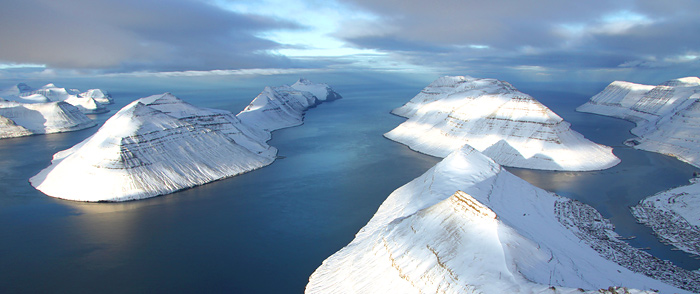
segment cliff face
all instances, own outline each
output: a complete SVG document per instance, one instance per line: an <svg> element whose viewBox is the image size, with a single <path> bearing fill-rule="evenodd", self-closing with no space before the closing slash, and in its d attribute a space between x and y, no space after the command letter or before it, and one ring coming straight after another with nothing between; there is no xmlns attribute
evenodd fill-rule
<svg viewBox="0 0 700 294"><path fill-rule="evenodd" d="M630 131L638 137L627 140L626 144L635 148L670 155L700 168L700 117L700 105L698 101L700 97L700 79L693 77L687 77L668 81L657 86L642 85L617 81L612 83L601 92L592 97L587 103L577 108L577 111L593 113L625 119L636 123L636 127Z"/></svg>
<svg viewBox="0 0 700 294"><path fill-rule="evenodd" d="M573 170L577 171L606 169L620 162L612 153L611 148L591 142L578 133L570 129L570 124L530 96L518 91L508 83L492 79L478 79L467 77L444 77L435 81L403 106L391 112L409 119L386 134L387 138L408 145L411 149L434 156L443 157L467 143L504 166L551 170Z"/></svg>

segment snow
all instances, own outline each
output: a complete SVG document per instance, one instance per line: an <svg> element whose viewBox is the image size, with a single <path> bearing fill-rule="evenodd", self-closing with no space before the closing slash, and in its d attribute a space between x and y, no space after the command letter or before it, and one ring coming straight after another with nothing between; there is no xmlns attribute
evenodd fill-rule
<svg viewBox="0 0 700 294"><path fill-rule="evenodd" d="M11 101L0 101L0 138L6 138L26 136L31 135L75 131L95 126L96 123L83 114L75 107L67 103L63 102L31 103L22 103Z"/></svg>
<svg viewBox="0 0 700 294"><path fill-rule="evenodd" d="M303 112L311 106L317 104L317 99L309 92L301 92L288 87L266 87L246 108L236 116L246 124L257 128L271 131L278 129L300 125L303 121Z"/></svg>
<svg viewBox="0 0 700 294"><path fill-rule="evenodd" d="M292 85L291 87L295 89L300 91L304 91L312 93L318 100L323 101L331 101L336 100L342 98L339 94L334 91L326 84L317 84L313 83L308 80L302 78Z"/></svg>
<svg viewBox="0 0 700 294"><path fill-rule="evenodd" d="M575 293L580 288L588 290L607 289L612 285L644 290L655 289L665 293L687 293L698 290L700 274L686 271L659 260L618 240L611 224L591 207L537 188L510 173L475 149L466 145L451 154L424 174L391 193L372 218L351 243L325 260L311 276L306 293L424 293L429 292L452 293L555 293ZM687 292L648 276L655 276L677 285L690 281Z"/></svg>
<svg viewBox="0 0 700 294"><path fill-rule="evenodd" d="M0 97L10 100L25 103L39 103L64 101L79 108L83 113L90 114L104 113L108 111L104 105L113 103L111 96L107 91L100 89L91 89L82 93L76 89L71 89L61 88L52 83L47 84L37 89L35 89L23 83L22 83L0 91Z"/></svg>
<svg viewBox="0 0 700 294"><path fill-rule="evenodd" d="M587 103L577 108L577 111L593 113L625 119L636 123L636 127L630 131L638 138L627 139L626 144L635 148L669 155L700 168L700 105L698 101L700 97L700 79L696 77L687 77L668 81L657 86L642 85L626 82L617 81L612 83L601 92L592 97Z"/></svg>
<svg viewBox="0 0 700 294"><path fill-rule="evenodd" d="M649 197L643 200L637 205L631 208L634 216L641 222L651 227L657 236L663 240L686 252L691 253L696 255L700 255L700 182L697 178L692 180L692 184L671 189Z"/></svg>
<svg viewBox="0 0 700 294"><path fill-rule="evenodd" d="M287 86L266 88L245 111L236 116L227 111L196 107L168 93L141 98L124 107L107 121L95 134L71 148L55 154L51 165L30 179L31 185L49 196L78 201L123 201L141 199L170 193L253 170L271 164L276 158L277 150L266 143L271 137L270 130L301 124L304 110L317 103L317 99L309 92L294 90ZM269 110L276 107L290 112L276 112L273 116Z"/></svg>
<svg viewBox="0 0 700 294"><path fill-rule="evenodd" d="M79 97L92 98L99 103L104 104L113 104L114 102L112 96L107 91L100 89L90 89L78 95Z"/></svg>
<svg viewBox="0 0 700 294"><path fill-rule="evenodd" d="M63 101L77 107L82 112L88 114L95 114L108 112L105 106L98 102L94 98L86 97L81 97L73 95Z"/></svg>
<svg viewBox="0 0 700 294"><path fill-rule="evenodd" d="M449 76L437 79L404 105L392 111L396 115L407 117L407 121L385 134L386 138L402 143L419 152L439 157L443 157L467 144L489 156L501 165L534 169L582 171L606 169L619 163L619 159L613 155L612 148L591 142L570 128L570 124L530 96L519 91L506 82L493 79L480 79L463 76Z"/></svg>
<svg viewBox="0 0 700 294"><path fill-rule="evenodd" d="M140 99L129 104L112 117L92 136L73 147L56 154L51 165L30 179L31 184L47 195L59 198L82 201L122 201L146 198L168 193L242 173L270 164L274 160L275 150L260 143L261 148L252 150L236 143L228 133L220 132L187 120L178 118L158 109L158 103L183 104L183 108L189 106L169 93ZM203 121L210 120L224 121L236 119L229 113L227 118L222 118L222 112L201 113L196 118ZM244 135L239 129L233 133ZM227 128L235 128L232 123Z"/></svg>
<svg viewBox="0 0 700 294"><path fill-rule="evenodd" d="M270 131L299 125L303 123L303 114L308 108L313 107L324 101L330 101L342 98L326 84L314 84L305 79L301 79L291 86L267 87L241 112L236 116L244 123L253 127Z"/></svg>

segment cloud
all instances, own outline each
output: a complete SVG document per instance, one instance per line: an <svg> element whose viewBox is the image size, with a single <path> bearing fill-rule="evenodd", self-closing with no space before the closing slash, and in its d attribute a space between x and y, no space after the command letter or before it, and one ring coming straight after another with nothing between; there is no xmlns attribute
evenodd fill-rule
<svg viewBox="0 0 700 294"><path fill-rule="evenodd" d="M23 0L4 2L0 17L3 24L0 28L0 38L3 42L0 52L0 62L44 64L53 68L96 68L114 71L149 70L204 70L222 68L236 68L277 66L290 62L287 58L263 53L279 44L256 36L259 32L272 29L299 29L300 25L260 16L230 12L201 1L191 0L158 1L154 0L108 0L104 1L76 0L55 1L49 0Z"/></svg>
<svg viewBox="0 0 700 294"><path fill-rule="evenodd" d="M434 1L412 0L344 0L379 17L370 22L352 24L334 34L356 47L401 55L403 59L416 64L429 64L442 66L446 71L467 70L479 70L495 72L501 69L531 71L534 67L541 71L618 70L622 68L651 68L691 66L698 62L675 62L678 58L700 50L700 2L690 0L658 1L646 0L618 1L608 0L574 1L546 0L537 2L513 0L493 1L472 1L454 0Z"/></svg>
<svg viewBox="0 0 700 294"><path fill-rule="evenodd" d="M384 35L394 35L401 38L441 45L454 44L458 45L479 44L502 48L515 48L526 45L540 45L549 46L555 44L558 38L551 30L552 23L586 21L595 17L599 10L592 8L602 4L613 12L616 2L595 0L582 3L552 0L538 1L535 5L531 2L514 0L494 1L472 1L448 0L435 2L416 0L399 1L395 0L380 1L362 0L347 0L382 17L384 24L373 26L382 30ZM356 30L350 29L350 39L359 37ZM377 34L376 30L363 30L368 34Z"/></svg>
<svg viewBox="0 0 700 294"><path fill-rule="evenodd" d="M154 72L136 72L118 73L104 74L100 76L108 77L196 77L219 76L255 76L300 74L315 73L322 72L325 70L319 69L289 68L249 68L247 69L223 70L216 70L198 71L194 70L184 71Z"/></svg>
<svg viewBox="0 0 700 294"><path fill-rule="evenodd" d="M579 1L544 0L535 2L515 0L487 1L450 0L433 1L415 0L297 0L293 1L273 0L101 0L23 0L2 3L0 32L0 64L10 64L3 70L5 76L28 70L8 68L17 65L40 65L46 73L71 72L88 74L127 73L174 76L188 76L249 73L263 74L285 69L405 71L499 77L499 73L515 72L560 78L592 72L648 71L663 70L671 75L697 72L700 53L700 3L696 0L601 0Z"/></svg>

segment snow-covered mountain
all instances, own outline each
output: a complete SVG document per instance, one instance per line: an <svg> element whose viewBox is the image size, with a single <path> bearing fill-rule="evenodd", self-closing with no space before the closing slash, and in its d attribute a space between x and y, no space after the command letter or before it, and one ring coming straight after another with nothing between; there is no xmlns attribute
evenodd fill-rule
<svg viewBox="0 0 700 294"><path fill-rule="evenodd" d="M700 168L700 102L700 79L696 77L687 77L668 81L657 86L642 85L627 82L615 81L608 86L601 92L592 97L587 103L577 108L577 111L593 113L625 119L634 122L638 125L630 131L638 137L624 142L634 148L671 155Z"/></svg>
<svg viewBox="0 0 700 294"><path fill-rule="evenodd" d="M75 131L95 126L97 124L86 116L75 107L67 103L63 102L29 103L21 103L13 101L3 101L0 101L0 138L7 138L41 134Z"/></svg>
<svg viewBox="0 0 700 294"><path fill-rule="evenodd" d="M334 91L326 84L314 84L305 79L301 79L291 86L267 87L242 111L236 116L246 124L257 128L270 131L299 125L303 123L303 115L304 111L325 101L330 101L342 98L339 94Z"/></svg>
<svg viewBox="0 0 700 294"><path fill-rule="evenodd" d="M505 170L488 157L466 145L451 154L424 174L391 193L372 218L351 243L325 260L311 276L306 293L577 293L579 288L587 290L606 289L613 285L645 290L657 289L664 293L687 293L700 290L700 274L678 268L668 262L659 260L619 240L610 223L591 207L576 201L561 197L533 186Z"/></svg>
<svg viewBox="0 0 700 294"><path fill-rule="evenodd" d="M265 166L273 162L276 157L277 150L266 143L271 138L270 131L280 128L301 124L304 110L318 102L317 98L309 92L294 90L287 86L275 88L266 88L245 111L241 119L227 111L195 107L168 93L138 99L123 108L113 116L92 136L69 149L55 154L51 165L29 180L32 185L49 196L80 201L122 201L140 199L161 195L243 173ZM283 109L291 112L278 112L270 114L277 109ZM269 94L270 100L261 99ZM259 108L257 102L264 101Z"/></svg>
<svg viewBox="0 0 700 294"><path fill-rule="evenodd" d="M77 97L92 98L99 103L104 104L113 104L114 102L112 96L106 90L100 89L90 89L86 91L77 95L79 96Z"/></svg>
<svg viewBox="0 0 700 294"><path fill-rule="evenodd" d="M113 103L111 96L107 91L99 89L91 89L82 93L76 89L71 89L61 88L52 83L47 84L37 89L35 89L22 82L16 85L0 91L0 97L9 100L25 103L39 103L64 101L79 108L82 112L88 114L103 113L108 111L104 105Z"/></svg>
<svg viewBox="0 0 700 294"><path fill-rule="evenodd" d="M652 228L657 236L661 239L684 251L700 256L700 179L694 178L690 185L682 186L658 193L643 200L637 205L631 208L634 216L641 222Z"/></svg>
<svg viewBox="0 0 700 294"><path fill-rule="evenodd" d="M582 171L606 169L619 163L619 159L614 156L610 147L597 144L586 139L580 134L570 129L570 124L529 95L520 92L508 83L494 79L483 79L461 76L450 76L437 79L404 105L391 112L409 119L386 134L387 138L405 144L414 150L443 158L466 143L503 165L533 169Z"/></svg>
<svg viewBox="0 0 700 294"><path fill-rule="evenodd" d="M126 106L112 117L92 136L71 148L55 154L51 165L30 179L31 184L47 195L59 198L82 201L122 201L146 198L169 193L245 172L270 164L277 151L246 132L247 128L236 128L242 124L230 113L197 108L167 93L139 99Z"/></svg>
<svg viewBox="0 0 700 294"><path fill-rule="evenodd" d="M0 97L13 96L19 96L20 93L29 92L34 90L33 88L24 83L19 83L15 85L4 89L0 89Z"/></svg>
<svg viewBox="0 0 700 294"><path fill-rule="evenodd" d="M290 87L296 90L309 92L317 98L321 102L337 100L342 98L342 96L335 92L329 85L321 83L322 84L317 84L309 81L308 79L301 78Z"/></svg>

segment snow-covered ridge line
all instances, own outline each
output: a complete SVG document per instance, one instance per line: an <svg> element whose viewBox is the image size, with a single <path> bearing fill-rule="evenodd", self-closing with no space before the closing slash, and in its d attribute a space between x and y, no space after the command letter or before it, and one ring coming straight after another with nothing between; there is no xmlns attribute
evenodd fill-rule
<svg viewBox="0 0 700 294"><path fill-rule="evenodd" d="M267 89L255 99L266 103L255 104L261 107L244 111L245 122L227 111L196 107L168 93L141 98L124 107L114 115L92 136L70 148L55 154L51 165L30 179L32 185L49 196L78 201L122 201L142 199L170 193L253 170L270 164L276 159L277 150L266 143L272 130L302 123L304 109L324 101L341 97L325 84L313 84L303 79L293 85ZM322 96L318 98L309 92L296 90L297 84ZM276 94L268 97L267 92ZM278 113L275 109L287 111Z"/></svg>
<svg viewBox="0 0 700 294"><path fill-rule="evenodd" d="M466 143L503 165L532 169L581 171L606 169L619 163L619 159L612 154L612 148L591 142L570 128L570 124L532 97L519 91L507 82L491 79L480 79L463 76L449 76L439 78L404 105L393 110L393 114L408 118L408 120L386 134L387 138L402 143L419 152L443 158Z"/></svg>
<svg viewBox="0 0 700 294"><path fill-rule="evenodd" d="M602 91L594 96L586 103L577 108L577 111L593 113L620 118L634 122L637 126L630 131L638 138L629 139L624 143L635 148L670 155L695 166L700 167L700 96L700 79L696 77L687 77L668 81L657 86L643 85L619 81L613 82Z"/></svg>
<svg viewBox="0 0 700 294"><path fill-rule="evenodd" d="M0 139L34 135L74 131L96 126L95 122L86 116L77 108L67 103L63 102L31 103L22 103L11 101L5 101L0 98Z"/></svg>
<svg viewBox="0 0 700 294"><path fill-rule="evenodd" d="M82 92L77 89L73 89L61 88L52 83L47 84L39 88L35 89L22 82L16 85L0 91L0 97L9 100L25 103L37 103L56 102L63 101L79 108L83 113L90 114L103 113L108 111L104 105L113 103L113 99L107 91L100 89L92 89Z"/></svg>
<svg viewBox="0 0 700 294"><path fill-rule="evenodd" d="M608 288L613 285L641 290L623 289L632 293L659 292L666 293L688 293L700 290L700 274L664 264L651 256L619 240L610 223L591 207L537 188L510 173L476 150L467 145L452 153L424 174L391 193L372 218L351 243L325 260L311 276L306 289L307 293L574 293Z"/></svg>

